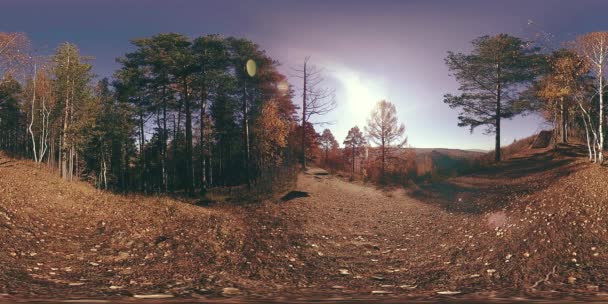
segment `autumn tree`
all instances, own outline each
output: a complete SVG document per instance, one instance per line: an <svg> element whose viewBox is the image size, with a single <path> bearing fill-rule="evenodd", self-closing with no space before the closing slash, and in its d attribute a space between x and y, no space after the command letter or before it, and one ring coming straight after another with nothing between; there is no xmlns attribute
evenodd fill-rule
<svg viewBox="0 0 608 304"><path fill-rule="evenodd" d="M568 128L569 114L575 106L575 96L580 88L580 82L583 71L583 63L576 54L568 50L560 50L555 52L548 58L549 68L549 72L542 77L538 82L536 92L539 98L543 100L543 112L548 119L553 121L555 138L557 139L557 134L561 134L561 141L565 144L568 140Z"/></svg>
<svg viewBox="0 0 608 304"><path fill-rule="evenodd" d="M53 84L49 69L46 63L38 63L34 65L34 74L26 82L23 92L23 110L28 119L27 131L30 135L31 149L34 161L41 163L45 158L49 149L49 139L51 132L51 127L52 114L55 110L55 96L53 93Z"/></svg>
<svg viewBox="0 0 608 304"><path fill-rule="evenodd" d="M0 80L0 100L3 100L0 104L0 147L5 150L17 154L21 154L23 145L27 143L25 136L25 118L20 109L20 97L22 90L22 88L18 81L13 78L9 74Z"/></svg>
<svg viewBox="0 0 608 304"><path fill-rule="evenodd" d="M365 128L365 131L370 141L378 145L381 153L381 176L384 180L385 172L386 160L394 150L403 147L407 142L407 137L404 137L405 131L405 126L403 123L399 124L395 105L385 100L381 100L376 105L372 111Z"/></svg>
<svg viewBox="0 0 608 304"><path fill-rule="evenodd" d="M589 68L586 60L572 50L567 49L559 51L551 58L550 63L551 72L540 81L541 85L538 94L545 97L558 97L571 104L580 116L585 133L589 156L589 160L597 161L598 157L598 149L599 137L597 131L597 126L599 122L598 115L599 110L596 105L599 98L594 93L595 89L594 85L595 79L588 74Z"/></svg>
<svg viewBox="0 0 608 304"><path fill-rule="evenodd" d="M60 143L60 160L61 176L65 179L72 180L77 170L78 155L77 150L81 133L79 131L86 128L80 121L87 119L87 113L82 106L87 102L91 95L91 89L89 85L93 77L91 72L92 66L86 62L88 58L81 56L79 50L76 45L68 43L64 43L57 48L56 54L52 57L53 69L53 74L55 93L62 109L62 125Z"/></svg>
<svg viewBox="0 0 608 304"><path fill-rule="evenodd" d="M603 161L604 137L604 132L603 128L605 115L604 114L604 102L605 86L604 77L606 74L608 66L608 32L592 32L577 37L573 44L575 51L584 59L588 66L590 73L595 77L595 92L599 100L597 111L598 115L597 133L598 139L597 143L598 159L600 165Z"/></svg>
<svg viewBox="0 0 608 304"><path fill-rule="evenodd" d="M351 165L351 178L354 178L355 166L356 157L360 152L360 148L364 146L367 142L363 134L356 125L355 127L351 128L348 133L343 143L346 150L350 151Z"/></svg>
<svg viewBox="0 0 608 304"><path fill-rule="evenodd" d="M317 116L322 116L327 114L336 108L337 104L335 98L335 90L323 86L324 79L322 74L323 70L313 65L309 64L310 57L306 57L301 67L293 69L296 73L294 76L302 80L302 85L301 94L302 98L301 119L301 145L301 155L302 169L306 169L306 147L304 146L307 131L306 124L310 122L312 117Z"/></svg>
<svg viewBox="0 0 608 304"><path fill-rule="evenodd" d="M329 129L324 129L324 130L319 138L319 142L324 153L324 164L326 165L328 164L328 160L329 152L333 150L335 150L339 147L338 143Z"/></svg>
<svg viewBox="0 0 608 304"><path fill-rule="evenodd" d="M7 76L11 75L14 79L18 79L27 69L31 60L29 51L30 45L30 41L26 34L17 32L14 33L0 32L0 77L1 75L0 81L11 81Z"/></svg>
<svg viewBox="0 0 608 304"><path fill-rule="evenodd" d="M523 87L535 79L542 70L542 59L538 54L538 50L519 38L504 34L493 36L482 36L472 41L473 50L468 54L449 52L445 61L451 73L460 84L461 95L446 94L443 101L452 108L460 109L458 126L469 126L471 131L480 126L486 126L485 134L495 134L495 161L500 161L501 157L500 151L501 119L509 119L521 113L522 109L517 106L518 96Z"/></svg>
<svg viewBox="0 0 608 304"><path fill-rule="evenodd" d="M259 161L261 166L272 167L280 164L283 156L283 152L287 145L287 139L290 128L289 122L280 117L277 103L271 100L264 103L261 107L260 112L255 121L253 131L256 139L255 144Z"/></svg>
<svg viewBox="0 0 608 304"><path fill-rule="evenodd" d="M306 131L302 132L302 127L299 123L292 131L293 135L293 144L297 149L299 158L301 155L301 147L304 146L305 148L305 154L307 158L307 163L309 160L313 161L316 157L320 155L319 143L319 139L320 135L316 131L314 125L309 122L305 125ZM304 143L302 143L302 138L301 136L303 133L307 135L304 139Z"/></svg>

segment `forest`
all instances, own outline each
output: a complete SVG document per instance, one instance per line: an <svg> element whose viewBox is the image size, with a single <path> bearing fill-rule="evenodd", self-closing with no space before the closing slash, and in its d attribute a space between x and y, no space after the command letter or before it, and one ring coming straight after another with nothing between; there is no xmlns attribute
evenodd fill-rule
<svg viewBox="0 0 608 304"><path fill-rule="evenodd" d="M329 128L316 132L325 125L317 120L337 107L334 90L325 86L323 70L309 63L310 57L305 58L302 66L293 69L302 87L297 94L286 76L277 70L280 63L270 58L260 46L247 39L214 35L191 38L173 32L130 41L134 50L116 59L121 67L112 77L99 79L92 71L94 59L81 54L76 44L63 43L50 55L35 54L26 33L6 33L0 35L1 104L0 146L5 150L46 165L67 180L86 180L99 188L122 192L203 194L208 188L244 185L272 190L273 181L293 175L299 162L304 169L308 160L325 168L365 180L402 183L416 175L415 153L408 144L403 123L399 123L394 103L383 100L378 102L364 129L351 128L341 147ZM559 49L544 48L543 39L533 42L505 34L479 37L471 42L472 52L468 54L449 52L445 62L460 86L461 95L446 94L444 102L459 111L459 127L485 127L484 133L496 135L495 161L500 161L501 120L538 112L552 125L554 143L567 142L570 136L577 136L587 143L589 160L602 164L605 130L603 125L605 85L603 80L608 52L608 35L603 32L583 34Z"/></svg>
<svg viewBox="0 0 608 304"><path fill-rule="evenodd" d="M2 149L47 165L67 180L86 180L103 189L151 193L180 191L190 194L212 187L255 183L258 178L289 166L297 156L293 149L298 141L292 91L284 76L277 71L277 63L250 40L212 35L191 39L179 34L162 34L132 41L135 50L117 59L121 66L112 79L97 80L92 71L92 58L82 55L76 45L69 43L60 44L53 55L36 55L30 52L31 43L24 33L1 33L0 38L2 49Z"/></svg>

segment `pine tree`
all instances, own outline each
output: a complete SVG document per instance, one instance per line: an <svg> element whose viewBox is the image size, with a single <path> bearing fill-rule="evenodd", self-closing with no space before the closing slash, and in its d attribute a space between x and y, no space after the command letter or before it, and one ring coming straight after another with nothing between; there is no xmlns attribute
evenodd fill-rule
<svg viewBox="0 0 608 304"><path fill-rule="evenodd" d="M354 179L355 165L356 158L359 153L359 149L364 146L367 142L363 134L357 126L351 128L348 133L343 143L346 149L350 150L350 155L352 168L351 173L351 178Z"/></svg>
<svg viewBox="0 0 608 304"><path fill-rule="evenodd" d="M509 119L522 112L516 105L521 86L531 82L542 72L544 60L537 54L538 48L528 47L528 43L518 38L505 34L500 34L495 36L482 36L472 41L473 50L470 54L466 54L449 52L445 61L453 75L460 84L459 90L463 93L459 95L446 94L443 101L452 108L460 109L458 126L468 126L472 132L476 127L486 126L486 134L495 134L495 160L499 162L501 158L500 151L501 119Z"/></svg>

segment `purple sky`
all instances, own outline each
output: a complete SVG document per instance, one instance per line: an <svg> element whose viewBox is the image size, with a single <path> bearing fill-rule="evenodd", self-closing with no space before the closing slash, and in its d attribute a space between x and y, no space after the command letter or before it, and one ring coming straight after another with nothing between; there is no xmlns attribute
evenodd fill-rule
<svg viewBox="0 0 608 304"><path fill-rule="evenodd" d="M39 53L48 55L60 42L67 41L78 44L83 54L95 57L95 72L101 76L110 76L118 66L113 60L131 49L129 39L148 36L163 32L180 32L192 37L212 33L246 37L261 45L269 55L282 63L282 71L286 74L306 56L311 56L311 62L325 69L327 85L336 88L338 108L324 120L334 121L329 127L341 143L349 128L355 125L364 127L370 109L378 99L386 99L396 104L400 121L405 122L410 144L415 147L441 147L475 149L489 149L493 147L493 137L483 135L481 128L471 135L468 128L457 128L457 113L442 102L443 93L456 93L457 84L449 75L443 60L448 50L467 51L471 40L481 35L504 32L530 39L540 29L554 34L556 45L581 33L608 29L608 2L600 0L556 1L452 1L315 1L188 1L184 0L162 1L31 0L3 0L0 4L0 31L23 31L29 35ZM503 144L530 135L546 127L538 117L529 116L504 123ZM528 20L534 20L534 26L528 26Z"/></svg>

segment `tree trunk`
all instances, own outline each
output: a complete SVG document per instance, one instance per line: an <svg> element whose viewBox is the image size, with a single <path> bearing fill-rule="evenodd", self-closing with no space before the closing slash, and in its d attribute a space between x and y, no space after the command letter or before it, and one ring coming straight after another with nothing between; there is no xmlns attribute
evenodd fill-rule
<svg viewBox="0 0 608 304"><path fill-rule="evenodd" d="M585 128L585 131L587 144L589 156L589 159L591 162L592 158L592 154L590 138L588 125L586 120L585 117L584 113L581 113L581 116L583 120Z"/></svg>
<svg viewBox="0 0 608 304"><path fill-rule="evenodd" d="M567 125L567 121L566 112L564 104L564 100L565 99L561 98L560 111L561 109L561 137L562 143L567 143L567 133L566 129Z"/></svg>
<svg viewBox="0 0 608 304"><path fill-rule="evenodd" d="M248 102L249 94L247 94L247 90L245 89L244 99L243 106L243 124L244 132L243 137L244 135L245 149L245 161L246 179L248 190L251 190L250 163L250 148L249 129L248 122L249 124L248 111Z"/></svg>
<svg viewBox="0 0 608 304"><path fill-rule="evenodd" d="M70 101L69 96L69 82L70 84L69 76L68 72L66 83L65 101L64 110L63 130L61 143L60 148L60 152L61 158L60 156L61 176L65 179L67 179L68 172L67 167L67 134L69 114ZM70 62L70 58L68 55L67 62L67 69L69 69Z"/></svg>
<svg viewBox="0 0 608 304"><path fill-rule="evenodd" d="M186 139L186 189L189 194L193 194L194 190L193 179L193 172L192 149L192 124L191 122L192 118L191 107L188 89L188 85L186 80L184 80L184 103L185 109Z"/></svg>
<svg viewBox="0 0 608 304"><path fill-rule="evenodd" d="M200 125L200 167L201 167L200 171L201 193L205 193L207 187L206 170L206 165L205 140L205 127L206 107L207 93L205 85L201 85L201 90Z"/></svg>
<svg viewBox="0 0 608 304"><path fill-rule="evenodd" d="M306 170L306 128L307 94L307 62L305 59L303 70L303 87L302 110L302 135L301 146L302 166L302 170Z"/></svg>
<svg viewBox="0 0 608 304"><path fill-rule="evenodd" d="M386 145L384 135L381 141L381 182L384 183L385 175L385 163Z"/></svg>
<svg viewBox="0 0 608 304"><path fill-rule="evenodd" d="M355 165L355 147L353 144L352 149L352 163L351 178L354 179Z"/></svg>
<svg viewBox="0 0 608 304"><path fill-rule="evenodd" d="M34 157L35 162L39 162L37 153L35 136L32 130L32 127L34 123L35 119L35 111L36 89L36 64L34 64L34 68L33 87L33 94L31 108L31 119L30 123L28 127L28 132L30 133L31 137L32 145L32 149Z"/></svg>
<svg viewBox="0 0 608 304"><path fill-rule="evenodd" d="M140 112L139 118L140 136L139 140L140 142L140 159L142 164L141 185L142 191L145 193L147 189L147 185L146 180L147 176L146 171L147 166L146 165L145 149L144 145L145 143L144 122L144 118L143 113Z"/></svg>
<svg viewBox="0 0 608 304"><path fill-rule="evenodd" d="M603 149L604 145L603 124L604 119L603 102L603 77L602 64L603 66L602 60L600 60L599 81L599 120L598 118L599 123L598 134L599 138L598 149L598 158L599 164L603 164Z"/></svg>
<svg viewBox="0 0 608 304"><path fill-rule="evenodd" d="M162 188L165 193L168 189L168 179L166 166L167 154L167 109L166 86L163 86L163 93L162 91L163 98L162 111L163 121L161 139L161 172Z"/></svg>
<svg viewBox="0 0 608 304"><path fill-rule="evenodd" d="M496 108L496 116L495 121L496 127L495 150L495 159L496 163L501 161L500 139L501 125L501 85L499 81L497 84Z"/></svg>

